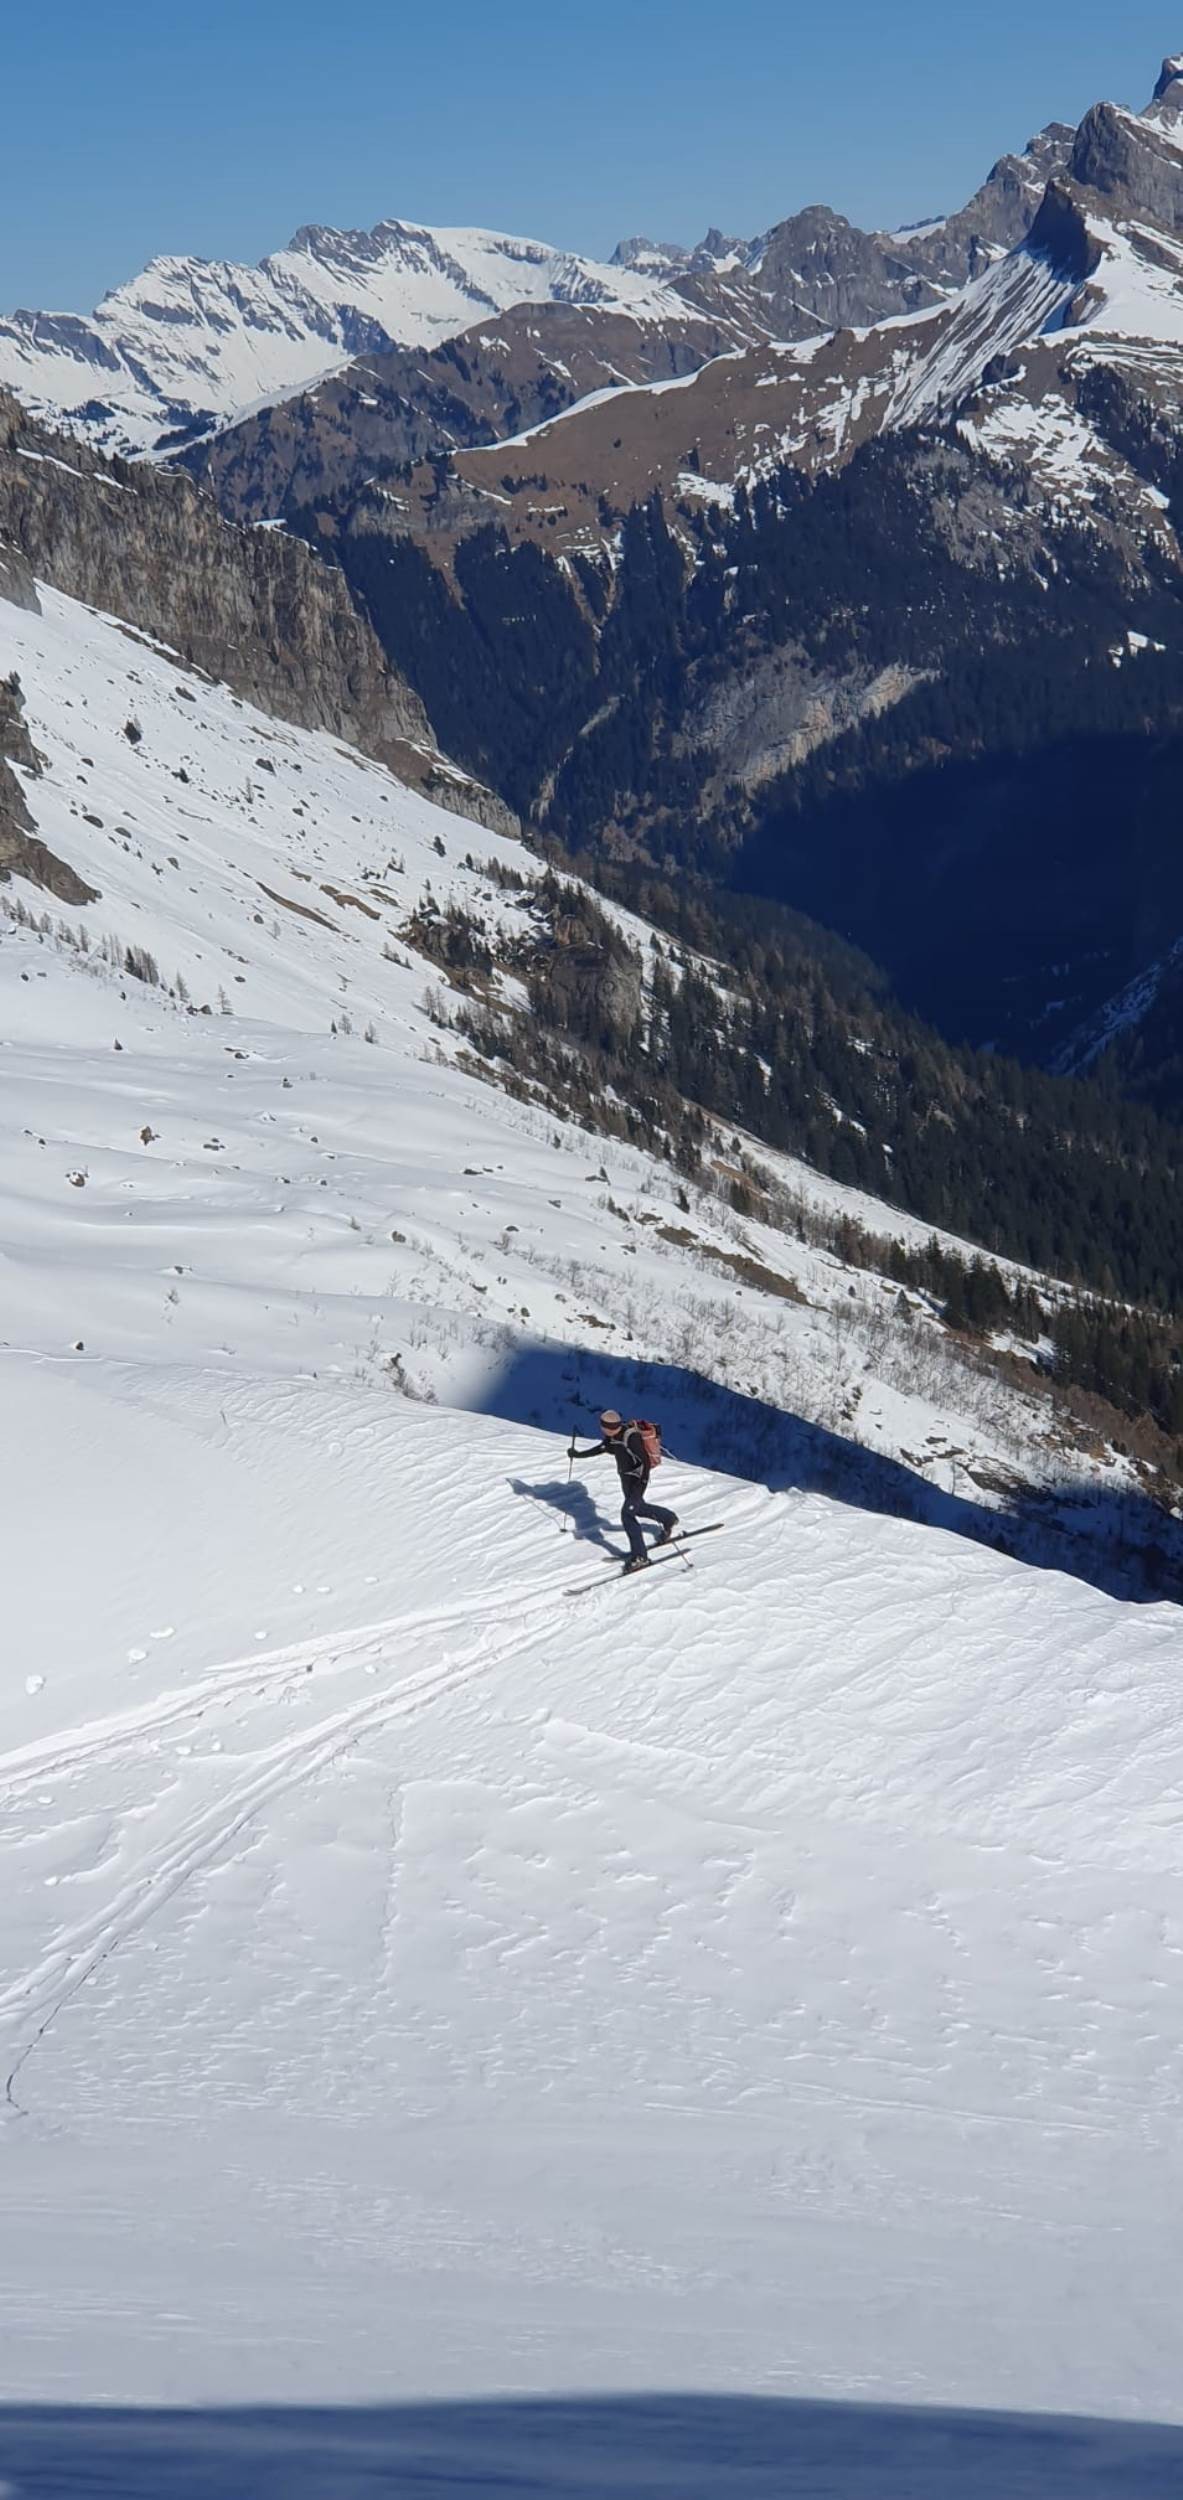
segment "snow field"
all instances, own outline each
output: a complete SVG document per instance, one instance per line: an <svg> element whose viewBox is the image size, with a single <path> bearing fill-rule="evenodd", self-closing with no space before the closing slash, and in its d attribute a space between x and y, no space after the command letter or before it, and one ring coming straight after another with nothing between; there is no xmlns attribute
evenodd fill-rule
<svg viewBox="0 0 1183 2500"><path fill-rule="evenodd" d="M351 1392L271 1390L238 1400L213 1614L240 1634L220 1662L183 1672L184 1608L166 1645L112 1535L75 1599L145 1657L104 1677L103 1707L0 1758L9 1879L0 2016L9 2093L0 2313L13 2395L218 2401L576 2386L715 2385L1174 2415L1178 2309L1170 2172L1179 2081L1178 1626L923 1529L671 1468L668 1491L687 1520L722 1515L726 1533L651 1581L565 1599L600 1551L589 1515L573 1536L553 1441L520 1428ZM223 1449L211 1390L159 1382L138 1465L118 1439L120 1491L146 1551L165 1533L180 1594L188 1541L167 1488ZM278 1643L258 1587L291 1563L291 1539L349 1628ZM75 1464L96 1481L128 1382L68 1419ZM355 1515L360 1482L389 1522L381 1551Z"/></svg>

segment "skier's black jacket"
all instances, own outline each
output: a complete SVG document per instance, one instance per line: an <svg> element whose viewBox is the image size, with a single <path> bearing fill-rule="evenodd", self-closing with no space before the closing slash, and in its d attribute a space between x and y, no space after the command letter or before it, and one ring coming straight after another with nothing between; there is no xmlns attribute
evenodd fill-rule
<svg viewBox="0 0 1183 2500"><path fill-rule="evenodd" d="M602 1454L611 1454L617 1466L622 1490L626 1496L643 1497L647 1490L652 1470L641 1433L635 1424L630 1424L623 1432L601 1440L587 1449L577 1449L572 1443L570 1453L573 1458L586 1459Z"/></svg>

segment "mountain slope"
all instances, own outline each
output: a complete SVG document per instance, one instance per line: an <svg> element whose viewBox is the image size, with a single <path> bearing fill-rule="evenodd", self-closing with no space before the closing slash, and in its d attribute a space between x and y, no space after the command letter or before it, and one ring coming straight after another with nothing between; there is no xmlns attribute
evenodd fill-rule
<svg viewBox="0 0 1183 2500"><path fill-rule="evenodd" d="M167 450L235 424L257 407L300 395L341 366L403 348L430 349L518 305L581 307L623 323L640 322L711 353L693 325L714 326L720 343L806 336L816 330L934 305L1027 229L1043 180L1063 156L1065 134L1057 124L1034 139L1022 156L1002 158L963 212L896 235L864 234L829 208L805 208L746 245L712 234L692 253L637 243L619 247L610 266L533 241L470 229L420 227L389 219L366 233L309 226L254 268L184 256L163 257L105 298L92 316L21 310L0 320L0 382L41 416L64 417L103 448L134 453ZM558 324L554 354L562 364L564 328ZM434 434L430 449L448 448L447 430Z"/></svg>
<svg viewBox="0 0 1183 2500"><path fill-rule="evenodd" d="M842 465L869 439L926 422L960 421L987 450L1054 478L1064 503L1092 506L1099 485L1126 507L1126 527L1162 535L1161 488L1102 412L1098 376L1108 376L1111 390L1175 408L1183 340L1183 208L1161 186L1162 163L1183 165L1183 150L1159 133L1168 125L1102 110L1081 125L1065 180L1050 184L1026 239L940 308L865 328L849 327L793 345L761 345L710 364L675 395L639 387L533 427L523 444L467 450L454 461L458 485L471 489L496 479L511 493L504 524L513 532L541 534L538 515L563 502L557 544L587 547L611 534L600 502L619 510L657 488L675 504L727 498L787 463L810 475ZM1183 132L1183 82L1176 82L1169 129ZM1121 138L1105 155L1097 128ZM521 491L540 480L548 500Z"/></svg>
<svg viewBox="0 0 1183 2500"><path fill-rule="evenodd" d="M531 1349L575 1344L587 1395L617 1392L641 1342L678 1410L681 1446L794 1481L840 1483L918 1518L954 1516L967 1533L1138 1587L1148 1540L1173 1578L1169 1440L1053 1390L1049 1370L1064 1288L997 1268L975 1337L945 1301L971 1282L972 1252L934 1227L966 1202L958 1175L977 1174L975 1206L995 1221L1006 1175L1039 1170L1042 1202L1016 1211L1046 1246L1113 1262L1155 1288L1180 1267L1177 1192L1162 1141L1098 1103L1016 1096L995 1074L945 1066L932 1037L894 1024L790 956L766 997L740 973L555 880L517 844L458 821L336 741L271 720L127 631L42 588L41 613L0 606L0 671L17 700L6 742L27 825L0 893L0 980L6 999L11 1342L75 1344L110 1355L250 1346L257 1361L380 1379L469 1403L520 1380L511 1412L533 1414L551 1361ZM229 1271L199 1244L228 1210ZM885 1173L921 1213L881 1200ZM743 1114L772 1142L735 1135Z"/></svg>
<svg viewBox="0 0 1183 2500"><path fill-rule="evenodd" d="M560 2463L511 2406L454 2413L472 2479L607 2485L621 2453L587 2436L570 2390L733 2390L889 2402L1179 2419L1180 2288L1171 2178L1182 2077L1179 1680L1183 1523L1137 1432L1053 1384L1064 1288L933 1233L932 1207L974 1178L994 1217L1015 1174L1046 1237L1183 1273L1178 1172L1149 1118L939 1050L842 950L761 907L749 949L709 951L685 851L672 853L673 931L548 870L431 742L418 695L346 600L343 575L282 530L232 530L187 480L101 461L4 407L0 443L0 1502L7 1532L0 1679L3 2484L45 2483L45 2439L79 2436L73 2481L132 2492L118 2407L237 2405L235 2487L342 2485L318 2405L350 2405L358 2476L382 2479L380 2398L563 2391ZM942 693L998 693L969 663L993 633L1026 686L1037 647L1130 705L1171 673L1166 526L1130 559L1118 510L1091 531L1037 479L1026 502L981 444L931 423L887 432L816 483L797 473L624 513L582 560L458 527L441 478L434 553L381 582L484 737L511 695L540 804L611 827L624 866L657 824L670 848L741 751L736 686L783 713L808 678L842 746L841 700L902 732L908 774ZM712 1537L623 1586L614 1476L566 1453L608 1400L666 1426L659 1494ZM1029 2431L1023 2477L1046 2500L1056 2468L1166 2483L1179 2440ZM1021 2488L1012 2425L930 2423L928 2489ZM677 2423L680 2462L625 2461L630 2487L738 2496L736 2445ZM751 1133L778 1120L869 1183L848 1187ZM913 2451L877 2438L867 2488L923 2489ZM220 2433L205 2410L178 2433L208 2483ZM438 2442L413 2481L448 2488ZM888 1201L923 1178L925 1220Z"/></svg>
<svg viewBox="0 0 1183 2500"><path fill-rule="evenodd" d="M185 664L221 679L284 718L333 731L385 760L407 782L490 823L507 824L506 807L440 754L420 702L405 678L392 668L334 568L315 562L300 542L280 532L234 530L186 479L148 466L108 461L95 451L39 426L11 399L0 393L0 548L21 576L15 588L0 576L0 595L31 599L33 574L164 641Z"/></svg>
<svg viewBox="0 0 1183 2500"><path fill-rule="evenodd" d="M725 299L641 319L601 306L544 304L511 310L429 350L375 352L314 387L203 438L178 457L178 464L212 489L222 510L234 520L265 520L366 487L391 496L398 510L407 466L435 463L461 449L517 435L580 400L627 385L677 378L759 335L759 320Z"/></svg>
<svg viewBox="0 0 1183 2500"><path fill-rule="evenodd" d="M396 368L375 391L358 375L319 419L311 402L300 441L274 458L258 438L273 420L212 446L207 473L234 512L305 514L335 537L358 529L416 538L447 567L457 539L494 521L512 545L528 539L558 558L611 556L623 514L658 492L693 557L695 523L788 466L807 476L831 474L881 435L948 426L1013 473L1019 511L1030 484L1048 506L1120 541L1135 568L1148 545L1160 566L1178 566L1170 504L1182 455L1176 417L1183 328L1183 215L1170 168L1182 165L1183 81L1165 72L1157 99L1141 117L1100 106L1044 161L1059 164L1021 241L965 287L904 318L745 345L741 325L729 349L690 371L700 334L683 370L649 382L633 363L614 390L595 386L572 406L538 410L547 393L578 394L579 372L490 393L478 353L501 341L473 341L481 394L474 400L468 371L457 411L449 407L441 364L431 457L400 413L415 397L412 375ZM527 418L520 437L504 440L512 415ZM653 248L634 247L645 269Z"/></svg>

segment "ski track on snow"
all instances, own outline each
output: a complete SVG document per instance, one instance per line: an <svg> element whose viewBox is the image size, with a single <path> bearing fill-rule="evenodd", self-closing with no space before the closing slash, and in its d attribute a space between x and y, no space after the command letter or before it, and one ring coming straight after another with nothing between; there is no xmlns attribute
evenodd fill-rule
<svg viewBox="0 0 1183 2500"><path fill-rule="evenodd" d="M18 2076L61 2012L91 1975L187 1883L223 1853L264 1805L324 1770L355 1742L415 1714L445 1694L493 1669L521 1645L521 1608L550 1607L561 1592L548 1582L438 1613L424 1611L351 1634L233 1661L189 1691L166 1694L155 1707L102 1720L57 1744L27 1747L0 1759L0 1799L17 1800L41 1781L116 1758L130 1747L205 1715L208 1708L257 1694L291 1676L381 1660L385 1645L396 1635L443 1630L447 1625L513 1613L512 1630L499 1642L480 1640L462 1655L261 1752L247 1777L237 1780L219 1802L191 1815L161 1854L144 1862L102 1913L60 1934L40 1963L0 1993L0 2021L33 2013L36 2027L15 2054L5 2080L7 2105L22 2112L14 2090Z"/></svg>
<svg viewBox="0 0 1183 2500"><path fill-rule="evenodd" d="M484 1640L439 1668L402 1680L393 1691L360 1703L254 1756L255 1768L217 1803L191 1815L159 1855L142 1863L104 1912L61 1933L36 1966L0 1992L0 2022L32 2014L36 2028L18 2049L5 2077L5 2103L25 2115L15 2091L17 2078L62 2011L93 1974L193 1877L218 1859L263 1806L320 1773L361 1737L377 1733L499 1665L520 1646L525 1608L528 1620L564 1597L563 1586L551 1580L525 1584L445 1610L421 1610L371 1626L229 1661L187 1689L167 1692L154 1705L104 1718L60 1737L0 1755L0 1802L17 1803L42 1783L154 1748L156 1740L240 1699L300 1688L296 1681L317 1671L380 1664L393 1639L513 1615L512 1631L490 1647ZM736 1520L760 1504L750 1496L733 1507Z"/></svg>
<svg viewBox="0 0 1183 2500"><path fill-rule="evenodd" d="M509 1607L547 1603L562 1594L561 1583L535 1582L443 1610L422 1610L336 1635L328 1634L272 1651L248 1653L208 1672L190 1687L170 1690L153 1703L107 1717L0 1755L0 1799L17 1799L43 1779L69 1775L100 1757L112 1759L137 1740L165 1734L189 1718L201 1718L210 1708L259 1691L287 1676L380 1658L385 1641L399 1634L435 1631L487 1615L495 1619Z"/></svg>

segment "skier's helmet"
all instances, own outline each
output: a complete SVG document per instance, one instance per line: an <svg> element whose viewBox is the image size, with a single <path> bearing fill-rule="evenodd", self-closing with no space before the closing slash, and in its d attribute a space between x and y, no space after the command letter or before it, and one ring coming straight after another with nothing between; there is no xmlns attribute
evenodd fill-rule
<svg viewBox="0 0 1183 2500"><path fill-rule="evenodd" d="M602 1432L610 1436L620 1432L623 1427L623 1420L620 1414L615 1410L609 1409L601 1413L599 1420Z"/></svg>

